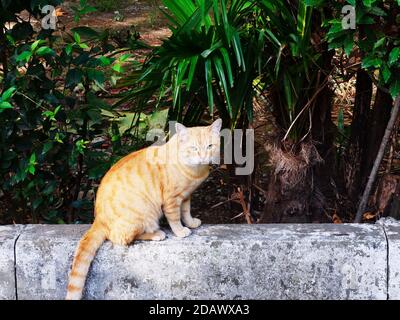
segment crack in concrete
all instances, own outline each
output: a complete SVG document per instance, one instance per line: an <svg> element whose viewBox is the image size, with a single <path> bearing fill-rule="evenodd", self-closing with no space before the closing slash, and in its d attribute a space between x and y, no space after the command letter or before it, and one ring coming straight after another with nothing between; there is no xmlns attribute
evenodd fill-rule
<svg viewBox="0 0 400 320"><path fill-rule="evenodd" d="M17 281L17 254L16 250L17 242L22 234L24 230L27 227L24 225L20 227L22 228L15 239L14 244L13 250L14 248L14 277L15 295L15 300L18 300L18 296Z"/></svg>
<svg viewBox="0 0 400 320"><path fill-rule="evenodd" d="M17 242L21 234L20 232L16 238L14 244L14 276L15 294L15 300L18 300L17 280L17 269L16 271L17 266L17 262L16 247Z"/></svg>
<svg viewBox="0 0 400 320"><path fill-rule="evenodd" d="M389 268L390 268L389 257L389 249L390 251L389 243L388 234L387 236L386 230L384 225L380 226L382 227L386 242L386 264L387 262L386 271L386 290L387 288L386 296L387 294L386 300L390 300L389 293L389 286L390 278L389 280L390 275Z"/></svg>

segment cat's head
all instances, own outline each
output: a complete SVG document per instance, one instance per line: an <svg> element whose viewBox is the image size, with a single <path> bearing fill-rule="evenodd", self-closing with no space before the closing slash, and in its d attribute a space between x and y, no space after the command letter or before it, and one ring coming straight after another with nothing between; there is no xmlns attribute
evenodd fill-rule
<svg viewBox="0 0 400 320"><path fill-rule="evenodd" d="M187 165L193 166L206 164L219 163L220 151L220 132L222 124L222 119L217 119L209 126L188 128L179 123L176 123L176 130L178 145L178 157L179 161Z"/></svg>

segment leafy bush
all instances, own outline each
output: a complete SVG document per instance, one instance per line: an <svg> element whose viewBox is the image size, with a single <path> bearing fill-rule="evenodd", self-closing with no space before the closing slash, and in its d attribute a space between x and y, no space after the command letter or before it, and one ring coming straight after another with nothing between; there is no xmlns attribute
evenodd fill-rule
<svg viewBox="0 0 400 320"><path fill-rule="evenodd" d="M7 222L45 222L60 223L78 221L90 221L93 215L91 198L87 199L86 195L96 188L99 180L113 163L128 152L142 146L145 141L135 138L138 134L131 131L133 123L145 126L145 119L139 115L125 114L115 111L107 101L110 86L115 83L128 62L132 60L130 54L120 54L109 41L106 32L100 33L87 27L79 27L59 36L54 35L51 29L35 31L28 22L18 21L11 30L4 29L4 21L0 28L5 31L4 37L6 41L2 48L3 76L0 105L0 201L2 208L0 212L0 220ZM13 15L19 12L23 6L8 7L9 20L16 20ZM36 9L31 13L38 14Z"/></svg>
<svg viewBox="0 0 400 320"><path fill-rule="evenodd" d="M393 98L400 95L400 41L399 37L400 7L400 1L396 0L387 1L367 0L360 1L355 5L355 0L347 0L348 4L355 6L355 13L357 28L343 30L342 25L342 19L339 15L333 19L328 21L327 26L329 30L327 34L327 39L330 44L330 48L340 48L344 50L347 55L354 54L357 49L360 52L362 61L361 67L369 72L374 81L377 85L388 89ZM340 12L341 7L335 4L334 7L335 12ZM320 1L320 5L328 5L324 1Z"/></svg>

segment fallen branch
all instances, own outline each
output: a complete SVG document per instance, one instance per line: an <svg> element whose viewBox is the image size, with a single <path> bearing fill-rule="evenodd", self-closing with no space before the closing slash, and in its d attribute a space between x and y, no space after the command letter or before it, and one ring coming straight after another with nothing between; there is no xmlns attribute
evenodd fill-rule
<svg viewBox="0 0 400 320"><path fill-rule="evenodd" d="M379 167L383 158L387 144L394 126L399 112L400 106L400 96L397 96L395 100L394 105L392 109L390 118L386 128L385 133L382 139L379 150L372 169L368 179L368 181L358 207L357 213L354 222L359 224L362 220L363 214L366 208L370 194L378 172Z"/></svg>

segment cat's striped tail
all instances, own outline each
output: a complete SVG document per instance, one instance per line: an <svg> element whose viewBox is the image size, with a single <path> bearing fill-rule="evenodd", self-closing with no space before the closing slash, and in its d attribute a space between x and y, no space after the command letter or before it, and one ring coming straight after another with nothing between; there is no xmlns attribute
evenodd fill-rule
<svg viewBox="0 0 400 320"><path fill-rule="evenodd" d="M80 241L77 249L75 254L71 270L69 277L69 281L67 291L66 300L77 300L81 299L86 279L91 263L95 256L97 251L102 244L106 239L104 230L96 224L96 220L91 227L86 233Z"/></svg>

